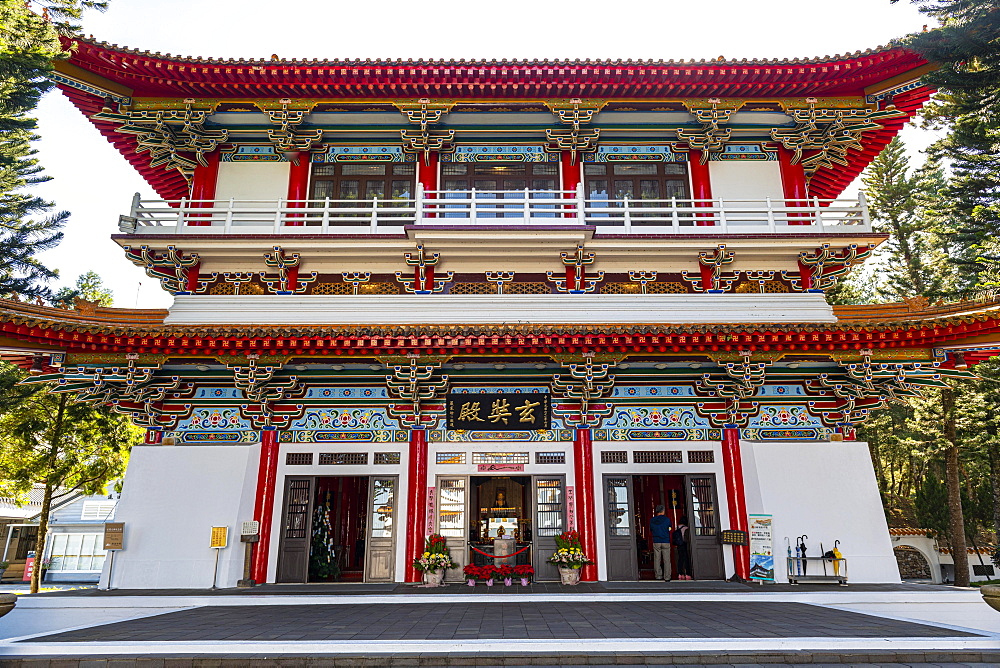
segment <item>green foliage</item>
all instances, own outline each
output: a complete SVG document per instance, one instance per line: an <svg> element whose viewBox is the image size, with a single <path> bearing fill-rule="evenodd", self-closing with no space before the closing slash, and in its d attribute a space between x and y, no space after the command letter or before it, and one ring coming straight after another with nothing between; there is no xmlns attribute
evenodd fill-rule
<svg viewBox="0 0 1000 668"><path fill-rule="evenodd" d="M100 306L108 307L113 306L113 292L104 287L100 275L93 271L88 271L77 278L74 288L64 287L59 290L53 298L53 304L65 307L72 307L76 298L96 303Z"/></svg>
<svg viewBox="0 0 1000 668"><path fill-rule="evenodd" d="M53 393L48 386L27 386L18 384L28 374L7 363L0 362L0 483L2 495L23 498L35 483L58 488L78 490L88 493L100 493L110 481L123 475L131 446L139 442L141 433L128 419L106 407L88 403L71 402L67 395Z"/></svg>
<svg viewBox="0 0 1000 668"><path fill-rule="evenodd" d="M940 28L909 36L904 43L941 67L923 77L925 82L937 88L939 92L923 114L925 126L947 129L947 135L931 147L932 154L949 163L952 174L939 207L956 247L951 255L955 263L967 269L964 293L1000 288L1000 7L995 0L914 0L922 12L941 21Z"/></svg>
<svg viewBox="0 0 1000 668"><path fill-rule="evenodd" d="M948 519L947 492L945 484L939 475L937 470L928 475L924 476L923 481L916 491L915 499L916 519L920 527L932 530L940 535L948 535Z"/></svg>

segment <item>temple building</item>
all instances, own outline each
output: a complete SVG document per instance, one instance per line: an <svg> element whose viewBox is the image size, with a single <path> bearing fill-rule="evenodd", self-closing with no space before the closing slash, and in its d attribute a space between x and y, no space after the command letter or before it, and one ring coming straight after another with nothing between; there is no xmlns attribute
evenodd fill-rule
<svg viewBox="0 0 1000 668"><path fill-rule="evenodd" d="M680 61L484 61L228 60L152 54L80 37L52 76L63 93L144 177L158 198L123 202L113 241L175 298L170 310L107 309L83 302L71 310L0 300L0 349L79 400L108 403L146 429L145 444L134 448L115 519L124 523L124 542L103 582L115 588L210 587L215 573L211 527L230 527L216 576L221 587L243 579L242 527L255 534L249 576L256 582L416 582L413 562L429 533L443 534L459 567L491 559L498 537L514 543L517 563L533 564L538 581L559 579L549 559L561 532L576 529L594 565L583 568L583 580L629 581L653 578L650 518L661 503L674 524L687 517L694 579L750 578L749 516L768 518L776 581L787 579L786 554L806 535L811 557L839 543L853 582L897 582L899 576L868 450L854 429L884 404L945 383L996 352L1000 311L981 304L830 306L823 293L888 237L873 230L864 198L843 199L841 194L932 94L919 80L930 64L901 47L812 59Z"/></svg>

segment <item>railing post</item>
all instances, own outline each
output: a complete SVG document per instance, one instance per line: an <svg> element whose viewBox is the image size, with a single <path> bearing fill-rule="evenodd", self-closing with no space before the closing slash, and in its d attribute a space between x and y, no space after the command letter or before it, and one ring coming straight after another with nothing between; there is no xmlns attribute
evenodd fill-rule
<svg viewBox="0 0 1000 668"><path fill-rule="evenodd" d="M414 223L420 223L424 217L424 184L417 182L415 192L416 196L414 204L415 204L415 214Z"/></svg>
<svg viewBox="0 0 1000 668"><path fill-rule="evenodd" d="M675 195L671 199L672 212L671 213L671 225L675 233L679 233L679 214L677 204L677 199Z"/></svg>
<svg viewBox="0 0 1000 668"><path fill-rule="evenodd" d="M282 198L278 198L273 230L276 234L280 230L282 217L282 212L283 204L285 200Z"/></svg>
<svg viewBox="0 0 1000 668"><path fill-rule="evenodd" d="M576 201L576 217L580 223L586 223L586 203L584 189L582 182L576 185L576 191L575 195Z"/></svg>
<svg viewBox="0 0 1000 668"><path fill-rule="evenodd" d="M470 192L469 213L469 220L474 223L477 219L476 202L476 189L473 187Z"/></svg>
<svg viewBox="0 0 1000 668"><path fill-rule="evenodd" d="M370 219L370 231L373 235L377 233L378 217L377 212L378 202L377 195L373 195L371 216Z"/></svg>
<svg viewBox="0 0 1000 668"><path fill-rule="evenodd" d="M774 212L771 199L768 195L765 200L766 204L767 212L768 227L770 232L776 232L775 220L774 216Z"/></svg>
<svg viewBox="0 0 1000 668"><path fill-rule="evenodd" d="M326 233L329 229L330 215L330 199L328 195L324 200L321 227L322 232Z"/></svg>
<svg viewBox="0 0 1000 668"><path fill-rule="evenodd" d="M720 230L724 233L728 231L728 223L725 211L725 206L723 198L720 197L718 200L719 216L719 220Z"/></svg>
<svg viewBox="0 0 1000 668"><path fill-rule="evenodd" d="M524 213L525 223L529 222L531 218L530 202L529 197L529 189L526 187L524 190L524 204L523 209Z"/></svg>
<svg viewBox="0 0 1000 668"><path fill-rule="evenodd" d="M187 225L186 215L186 210L187 198L183 197L180 201L177 212L177 222L178 232L183 227Z"/></svg>
<svg viewBox="0 0 1000 668"><path fill-rule="evenodd" d="M814 225L822 229L823 225L822 218L822 209L820 205L820 201L818 197L814 195L813 199L813 203L815 212L815 216Z"/></svg>
<svg viewBox="0 0 1000 668"><path fill-rule="evenodd" d="M631 221L629 199L627 195L623 196L624 220L624 230L626 234L631 233Z"/></svg>
<svg viewBox="0 0 1000 668"><path fill-rule="evenodd" d="M231 232L233 221L233 215L235 204L234 198L229 199L229 203L226 214L226 218L224 226L224 232L228 234Z"/></svg>
<svg viewBox="0 0 1000 668"><path fill-rule="evenodd" d="M871 223L866 198L864 191L858 191L858 203L860 210L863 225L870 230Z"/></svg>
<svg viewBox="0 0 1000 668"><path fill-rule="evenodd" d="M135 192L133 196L132 201L130 212L130 216L134 218L138 218L138 213L140 206L141 200L141 196L139 192Z"/></svg>

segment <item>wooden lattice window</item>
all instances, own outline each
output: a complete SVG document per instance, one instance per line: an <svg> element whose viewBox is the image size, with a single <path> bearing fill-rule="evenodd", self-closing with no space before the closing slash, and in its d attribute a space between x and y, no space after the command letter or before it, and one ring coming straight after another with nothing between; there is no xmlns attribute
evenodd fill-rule
<svg viewBox="0 0 1000 668"><path fill-rule="evenodd" d="M311 485L311 480L293 480L289 482L286 516L286 538L306 538L309 530L308 513Z"/></svg>
<svg viewBox="0 0 1000 668"><path fill-rule="evenodd" d="M633 454L633 462L639 464L653 464L676 463L682 463L682 451L635 451Z"/></svg>
<svg viewBox="0 0 1000 668"><path fill-rule="evenodd" d="M313 285L312 294L325 295L353 295L353 286L349 284L340 282L326 282Z"/></svg>
<svg viewBox="0 0 1000 668"><path fill-rule="evenodd" d="M687 294L689 290L686 284L678 282L655 282L646 284L647 294Z"/></svg>
<svg viewBox="0 0 1000 668"><path fill-rule="evenodd" d="M601 462L604 464L623 464L628 463L627 451L601 451Z"/></svg>
<svg viewBox="0 0 1000 668"><path fill-rule="evenodd" d="M436 464L466 464L466 452L436 452Z"/></svg>
<svg viewBox="0 0 1000 668"><path fill-rule="evenodd" d="M366 465L368 461L368 453L360 452L352 452L348 453L319 453L319 465Z"/></svg>
<svg viewBox="0 0 1000 668"><path fill-rule="evenodd" d="M535 456L535 464L565 464L566 460L566 452L537 452Z"/></svg>
<svg viewBox="0 0 1000 668"><path fill-rule="evenodd" d="M400 452L375 452L373 462L376 465L398 465L400 462Z"/></svg>
<svg viewBox="0 0 1000 668"><path fill-rule="evenodd" d="M452 286L448 293L458 295L475 294L482 295L497 294L497 289L495 285L486 283L480 283L467 282L463 283L457 283Z"/></svg>
<svg viewBox="0 0 1000 668"><path fill-rule="evenodd" d="M613 282L602 285L600 289L600 294L637 294L641 293L641 285L637 282Z"/></svg>
<svg viewBox="0 0 1000 668"><path fill-rule="evenodd" d="M552 292L552 288L549 284L540 282L512 282L505 283L503 288L504 294L548 294Z"/></svg>
<svg viewBox="0 0 1000 668"><path fill-rule="evenodd" d="M313 461L313 453L300 453L290 452L286 454L286 465L312 465Z"/></svg>
<svg viewBox="0 0 1000 668"><path fill-rule="evenodd" d="M714 455L714 451L710 450L704 451L698 450L700 451L687 451L687 458L689 463L714 463L715 459Z"/></svg>

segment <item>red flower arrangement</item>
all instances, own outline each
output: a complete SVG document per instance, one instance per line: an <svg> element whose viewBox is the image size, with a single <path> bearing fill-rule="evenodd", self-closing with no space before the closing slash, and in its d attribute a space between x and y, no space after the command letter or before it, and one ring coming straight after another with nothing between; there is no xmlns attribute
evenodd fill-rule
<svg viewBox="0 0 1000 668"><path fill-rule="evenodd" d="M533 576L535 572L533 566L526 564L521 565L513 566L513 571L516 576L523 579L528 578Z"/></svg>

